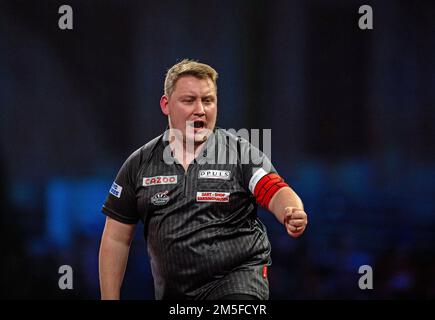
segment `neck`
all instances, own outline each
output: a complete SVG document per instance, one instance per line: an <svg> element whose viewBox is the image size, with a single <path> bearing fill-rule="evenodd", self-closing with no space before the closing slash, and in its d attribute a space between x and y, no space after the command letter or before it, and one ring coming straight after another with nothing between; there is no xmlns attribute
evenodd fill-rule
<svg viewBox="0 0 435 320"><path fill-rule="evenodd" d="M186 168L200 153L206 145L205 141L201 143L194 143L192 142L188 143L183 139L181 142L180 139L174 139L169 143L174 156L178 161L181 164Z"/></svg>

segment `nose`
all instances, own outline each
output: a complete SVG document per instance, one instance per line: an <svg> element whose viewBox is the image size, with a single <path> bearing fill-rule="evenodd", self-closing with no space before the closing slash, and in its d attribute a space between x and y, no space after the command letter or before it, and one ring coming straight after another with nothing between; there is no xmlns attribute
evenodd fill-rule
<svg viewBox="0 0 435 320"><path fill-rule="evenodd" d="M205 115L204 107L202 102L200 99L195 105L194 115L197 116L201 116Z"/></svg>

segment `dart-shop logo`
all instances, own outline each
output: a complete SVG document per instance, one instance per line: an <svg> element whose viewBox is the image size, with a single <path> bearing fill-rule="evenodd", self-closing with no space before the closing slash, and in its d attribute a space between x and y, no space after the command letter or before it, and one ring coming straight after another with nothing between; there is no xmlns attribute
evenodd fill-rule
<svg viewBox="0 0 435 320"><path fill-rule="evenodd" d="M161 206L167 204L169 200L169 196L167 195L168 191L167 190L165 191L156 193L151 199L151 203L157 206Z"/></svg>

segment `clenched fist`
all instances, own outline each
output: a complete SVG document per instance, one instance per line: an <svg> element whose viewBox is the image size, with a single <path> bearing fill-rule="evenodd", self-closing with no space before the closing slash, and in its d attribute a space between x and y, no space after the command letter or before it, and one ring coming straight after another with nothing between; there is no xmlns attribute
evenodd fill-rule
<svg viewBox="0 0 435 320"><path fill-rule="evenodd" d="M301 236L304 231L308 222L307 218L307 214L305 213L303 209L301 209L293 207L286 207L285 210L284 224L289 235L295 238Z"/></svg>

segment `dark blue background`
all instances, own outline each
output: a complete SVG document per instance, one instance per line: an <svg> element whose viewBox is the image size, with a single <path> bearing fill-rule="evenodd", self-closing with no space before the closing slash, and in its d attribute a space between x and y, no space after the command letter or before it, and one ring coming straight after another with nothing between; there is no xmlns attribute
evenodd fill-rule
<svg viewBox="0 0 435 320"><path fill-rule="evenodd" d="M99 299L98 250L104 219L100 209L119 167L129 154L147 141L161 133L167 122L158 107L166 69L182 58L198 59L215 67L219 73L219 105L218 126L225 128L272 128L272 162L303 200L311 222L304 236L296 240L288 237L283 227L266 210L258 212L268 228L272 249L273 265L269 272L272 299L383 299L435 297L435 165L434 161L435 111L435 3L430 1L142 1L84 1L0 1L0 141L1 211L1 297L6 298L66 299L70 298ZM153 299L153 284L140 225L133 244L122 293L125 299ZM74 11L74 30L61 31L58 27L58 7L63 4L70 4ZM74 272L74 289L63 291L58 288L58 267L64 264L72 265ZM372 265L374 274L374 289L362 291L358 286L358 267L365 264ZM364 4L372 5L374 13L374 30L360 30L358 8Z"/></svg>

